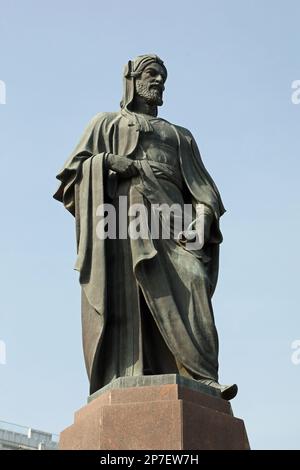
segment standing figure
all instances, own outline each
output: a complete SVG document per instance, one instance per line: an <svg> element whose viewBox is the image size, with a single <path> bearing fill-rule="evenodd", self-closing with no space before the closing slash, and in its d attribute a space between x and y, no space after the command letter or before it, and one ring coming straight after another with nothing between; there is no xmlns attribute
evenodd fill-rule
<svg viewBox="0 0 300 470"><path fill-rule="evenodd" d="M157 116L157 107L163 104L163 93L167 75L166 67L159 57L151 54L137 57L126 65L124 73L124 88L120 112L97 114L87 127L78 145L57 177L61 183L55 196L76 218L78 256L75 268L79 271L82 290L82 318L84 355L92 393L119 377L178 373L220 390L222 398L229 400L237 394L237 385L226 386L218 384L218 340L211 300L218 278L219 245L222 240L218 219L225 211L217 188L203 164L196 142L190 132ZM191 207L191 220L202 223L181 223L182 231L175 231L176 214L171 209L166 217L160 210L158 218L158 237L150 228L150 220L161 207L183 209ZM139 217L137 224L133 217L137 208L144 208L144 217ZM104 221L111 222L113 215L115 223L103 234ZM161 236L167 222L169 226L169 236ZM139 237L132 233L139 224Z"/></svg>

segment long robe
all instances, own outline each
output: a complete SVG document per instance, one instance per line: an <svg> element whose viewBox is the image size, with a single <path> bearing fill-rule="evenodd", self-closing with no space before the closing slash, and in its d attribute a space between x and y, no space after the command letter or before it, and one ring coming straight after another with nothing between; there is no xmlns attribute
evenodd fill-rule
<svg viewBox="0 0 300 470"><path fill-rule="evenodd" d="M109 258L113 252L111 242L97 237L97 209L101 204L112 201L124 183L113 171L106 172L103 163L106 152L126 156L134 154L142 136L124 112L98 114L89 124L80 142L57 177L62 182L54 197L64 203L65 207L76 217L78 255L75 268L79 271L82 288L82 315L84 355L92 393L120 375L139 375L145 373L143 349L155 349L159 341L158 351L164 352L165 361L161 373L171 372L175 363L179 372L190 374L196 378L208 378L217 379L217 350L210 359L210 351L201 351L201 336L198 340L199 346L194 352L193 320L187 319L188 312L177 312L177 307L173 300L164 271L160 269L164 253L151 240L141 245L137 243L131 244L131 249L122 249L122 240L117 240L119 280L115 282L113 264ZM194 302L205 297L209 303L216 285L218 273L219 243L223 240L219 228L219 218L225 212L218 190L204 166L196 143L189 131L178 126L172 126L178 140L178 153L182 177L187 191L187 199L195 204L201 203L209 207L214 217L210 237L203 250L208 259L203 276L209 280L209 293L200 294L204 284L198 275L199 289L194 285L190 287L196 295ZM117 315L112 324L110 314L111 309L121 312L120 303L125 298L128 307L124 316L118 319L124 326L122 335L115 336ZM185 334L181 338L174 333L180 323ZM151 343L148 330L160 332ZM143 170L142 186L147 178L147 164ZM132 204L137 191L130 192ZM140 307L137 311L129 308L131 304ZM208 325L203 325L203 335L210 334L205 329ZM147 189L151 199L151 184Z"/></svg>

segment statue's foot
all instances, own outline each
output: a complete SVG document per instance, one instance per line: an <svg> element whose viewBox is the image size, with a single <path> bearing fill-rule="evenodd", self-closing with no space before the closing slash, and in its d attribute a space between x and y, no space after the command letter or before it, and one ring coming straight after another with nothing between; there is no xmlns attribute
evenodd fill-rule
<svg viewBox="0 0 300 470"><path fill-rule="evenodd" d="M222 385L215 381L207 379L202 379L198 381L213 388L214 388L220 391L221 395L222 398L228 401L232 399L236 396L238 391L238 387L236 384L230 385Z"/></svg>

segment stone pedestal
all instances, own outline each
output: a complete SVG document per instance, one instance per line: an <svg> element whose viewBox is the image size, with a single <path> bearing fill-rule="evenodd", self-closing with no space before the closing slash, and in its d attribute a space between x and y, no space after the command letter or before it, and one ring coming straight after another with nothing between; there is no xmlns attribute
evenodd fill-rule
<svg viewBox="0 0 300 470"><path fill-rule="evenodd" d="M60 436L59 448L63 450L69 449L78 450L206 450L212 449L241 450L250 449L243 421L233 416L230 403L220 398L218 392L193 380L187 379L177 375L156 376L131 377L118 379L89 397L89 403L75 413L75 419L74 424L64 430Z"/></svg>

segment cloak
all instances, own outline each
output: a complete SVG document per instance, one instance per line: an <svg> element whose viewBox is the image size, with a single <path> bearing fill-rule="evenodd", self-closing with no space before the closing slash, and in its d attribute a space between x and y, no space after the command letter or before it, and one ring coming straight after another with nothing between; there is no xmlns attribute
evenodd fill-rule
<svg viewBox="0 0 300 470"><path fill-rule="evenodd" d="M129 113L125 108L118 112L97 114L88 125L79 143L57 176L61 183L53 198L63 203L66 209L76 218L77 256L75 269L79 271L79 278L82 289L82 311L83 345L86 367L90 382L90 392L92 393L105 384L99 382L99 354L107 320L107 300L106 251L105 241L96 236L96 228L99 220L96 207L109 201L113 195L118 184L118 177L116 173L105 170L104 161L107 152L127 157L134 152L138 144L140 133L144 131L138 125L138 120L132 119L133 113ZM204 166L196 143L191 133L185 128L172 125L177 135L181 173L187 189L190 202L205 204L213 213L213 220L210 238L202 250L207 250L209 262L207 268L210 280L212 297L217 282L219 257L219 245L223 239L218 225L220 217L225 211L218 189ZM147 253L142 253L138 262L155 257L157 253L150 241Z"/></svg>

